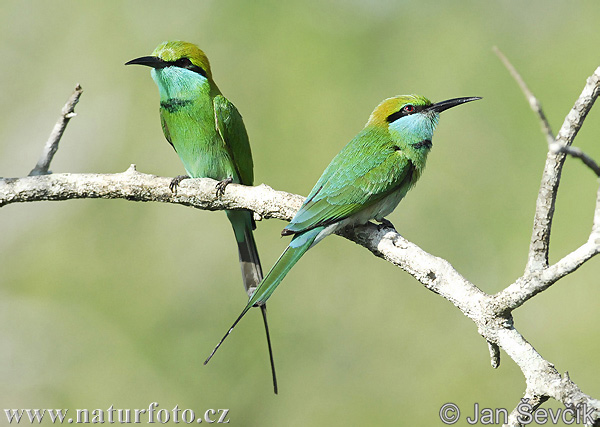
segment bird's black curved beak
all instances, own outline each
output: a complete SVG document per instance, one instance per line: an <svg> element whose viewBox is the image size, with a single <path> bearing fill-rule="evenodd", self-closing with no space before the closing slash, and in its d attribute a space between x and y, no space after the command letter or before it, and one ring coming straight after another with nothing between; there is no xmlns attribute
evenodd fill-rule
<svg viewBox="0 0 600 427"><path fill-rule="evenodd" d="M469 102L477 100L482 99L481 97L465 97L461 98L456 98L447 100L432 104L427 110L432 111L439 113L453 107Z"/></svg>
<svg viewBox="0 0 600 427"><path fill-rule="evenodd" d="M151 67L157 69L166 67L168 64L160 58L153 56L143 56L145 57L140 57L129 61L124 64L127 65L143 65Z"/></svg>

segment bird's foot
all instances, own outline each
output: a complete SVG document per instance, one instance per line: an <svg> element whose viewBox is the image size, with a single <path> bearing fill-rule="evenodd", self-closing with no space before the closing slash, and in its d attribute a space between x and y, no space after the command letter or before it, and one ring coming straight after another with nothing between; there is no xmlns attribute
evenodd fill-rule
<svg viewBox="0 0 600 427"><path fill-rule="evenodd" d="M391 221L385 218L383 218L379 221L380 223L378 226L378 230L380 230L383 228L391 228L395 230L395 228Z"/></svg>
<svg viewBox="0 0 600 427"><path fill-rule="evenodd" d="M169 188L174 195L177 195L177 189L182 180L189 179L190 177L186 175L179 175L172 179L169 185Z"/></svg>
<svg viewBox="0 0 600 427"><path fill-rule="evenodd" d="M228 177L228 178L218 182L216 185L216 195L217 197L221 197L224 193L227 186L228 185L233 182L233 178L232 177Z"/></svg>

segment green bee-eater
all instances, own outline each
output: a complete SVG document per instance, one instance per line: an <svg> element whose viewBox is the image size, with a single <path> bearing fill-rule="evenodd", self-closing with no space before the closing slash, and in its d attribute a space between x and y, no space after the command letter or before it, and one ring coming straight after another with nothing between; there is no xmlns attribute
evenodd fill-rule
<svg viewBox="0 0 600 427"><path fill-rule="evenodd" d="M223 96L213 79L209 62L205 53L194 44L181 41L168 41L160 44L151 55L129 61L125 65L136 64L152 67L151 74L158 87L160 96L160 117L164 134L179 156L190 178L206 177L218 180L217 194L222 193L229 182L253 185L253 162L247 133L241 115L233 104ZM237 243L244 285L249 297L253 294L263 277L257 249L253 235L254 223L252 212L247 210L227 210L226 213L232 225ZM277 384L265 307L261 305L267 340L275 393L277 393ZM172 181L171 189L175 191L179 182L188 176L179 176Z"/></svg>
<svg viewBox="0 0 600 427"><path fill-rule="evenodd" d="M252 306L263 306L288 272L306 251L328 235L342 228L365 223L372 219L390 225L385 217L391 213L417 181L423 172L428 154L432 146L433 133L439 118L439 113L452 107L481 98L473 97L452 99L436 103L416 94L386 99L373 111L365 127L332 160L290 223L282 230L282 235L293 235L292 241L260 284L237 319L206 360L206 364L233 329Z"/></svg>

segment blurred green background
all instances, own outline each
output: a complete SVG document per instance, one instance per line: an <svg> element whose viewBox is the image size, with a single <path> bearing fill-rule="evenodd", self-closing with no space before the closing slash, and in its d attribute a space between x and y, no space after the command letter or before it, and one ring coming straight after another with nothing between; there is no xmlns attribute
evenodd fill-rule
<svg viewBox="0 0 600 427"><path fill-rule="evenodd" d="M484 100L443 114L422 181L390 217L400 233L426 250L451 262L464 276L489 293L500 291L523 273L546 144L536 117L491 48L497 44L517 67L541 101L555 132L599 62L598 2L365 1L313 0L302 2L220 0L155 2L105 0L101 2L3 0L0 20L1 93L0 102L0 177L25 176L33 167L63 104L79 81L85 91L51 168L55 172L121 172L134 162L140 171L169 177L184 173L178 158L161 134L158 116L158 93L147 68L123 66L125 61L148 54L164 39L195 41L209 56L217 83L243 114L253 148L256 183L306 195L332 157L362 128L373 108L383 99L397 94L421 93L436 101L459 96L484 96ZM426 290L412 277L344 239L334 236L317 245L292 271L268 304L281 394L273 396L260 314L249 314L208 367L201 363L245 303L232 231L225 215L171 205L133 203L121 200L82 200L11 205L0 211L0 400L2 408L145 408L156 400L160 409L191 408L199 415L209 408L228 408L231 426L441 425L437 413L444 402L456 402L467 416L476 401L482 406L513 408L525 389L522 373L504 353L500 369L491 369L487 347L472 323L448 302ZM516 326L541 354L593 396L599 397L599 259L595 259L515 312ZM578 160L569 159L564 170L552 237L551 261L556 261L587 240L598 182ZM278 236L285 223L272 220L259 223L256 236L265 270L270 267L288 242ZM575 143L600 160L598 107L591 112Z"/></svg>

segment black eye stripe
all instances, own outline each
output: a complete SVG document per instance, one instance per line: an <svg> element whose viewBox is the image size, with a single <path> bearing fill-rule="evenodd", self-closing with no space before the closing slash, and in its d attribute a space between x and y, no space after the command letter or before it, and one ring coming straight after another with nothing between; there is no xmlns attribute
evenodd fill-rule
<svg viewBox="0 0 600 427"><path fill-rule="evenodd" d="M198 66L193 64L190 59L186 57L183 57L175 61L170 61L166 63L172 66L187 69L191 71L195 72L207 78L207 72L202 68Z"/></svg>
<svg viewBox="0 0 600 427"><path fill-rule="evenodd" d="M180 67L185 67L190 66L192 65L190 59L186 57L184 57L174 61L174 65L175 64Z"/></svg>
<svg viewBox="0 0 600 427"><path fill-rule="evenodd" d="M402 117L406 115L401 109L400 111L390 114L386 119L388 123L391 123Z"/></svg>
<svg viewBox="0 0 600 427"><path fill-rule="evenodd" d="M424 106L408 104L403 106L400 110L391 114L387 116L386 120L388 123L392 123L402 117L417 113L421 111L425 108ZM412 106L412 111L406 111L411 109Z"/></svg>

